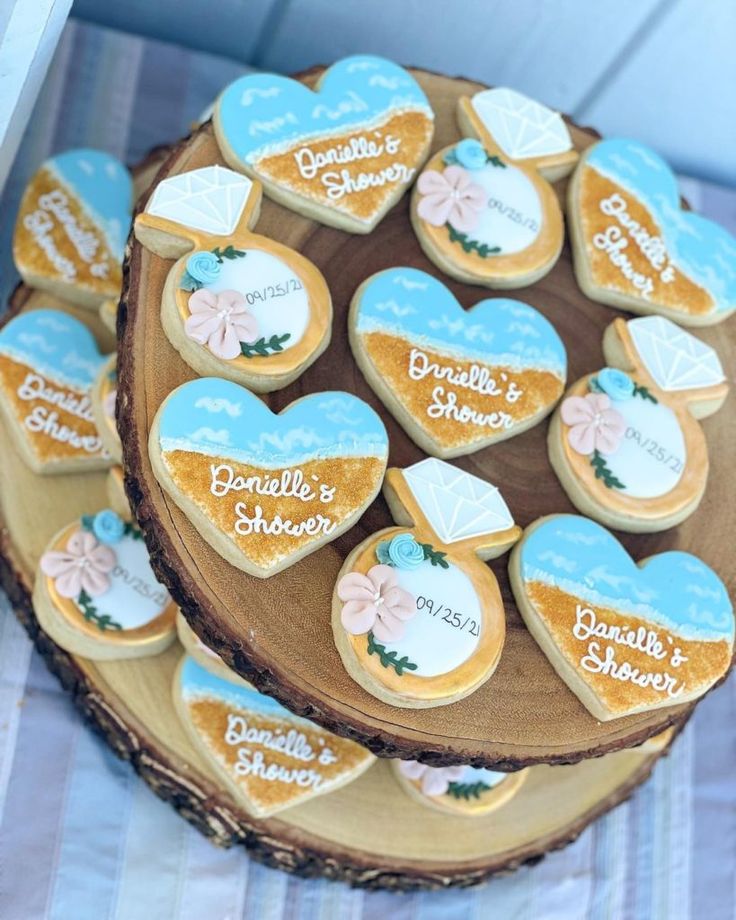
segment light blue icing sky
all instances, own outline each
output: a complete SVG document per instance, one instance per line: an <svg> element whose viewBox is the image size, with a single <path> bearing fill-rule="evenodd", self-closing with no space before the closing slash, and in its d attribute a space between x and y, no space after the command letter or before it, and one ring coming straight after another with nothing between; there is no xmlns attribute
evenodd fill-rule
<svg viewBox="0 0 736 920"><path fill-rule="evenodd" d="M586 518L574 515L562 515L551 518L540 525L524 540L521 551L522 572L526 580L538 579L558 585L594 605L599 604L639 614L668 629L690 638L733 638L734 621L731 603L724 585L714 571L695 556L681 551L671 551L655 556L642 567L637 566L622 546L605 528Z"/></svg>
<svg viewBox="0 0 736 920"><path fill-rule="evenodd" d="M275 700L256 691L228 681L216 676L200 665L191 657L187 656L182 667L180 679L183 694L214 697L228 701L233 705L276 717L286 717L293 721L302 721L311 726L311 724L294 716Z"/></svg>
<svg viewBox="0 0 736 920"><path fill-rule="evenodd" d="M669 251L675 264L689 277L706 288L716 299L720 310L736 308L736 239L723 228L701 216L680 210L677 180L667 163L652 149L629 139L613 139L599 142L587 153L586 161L637 196L648 206L660 226Z"/></svg>
<svg viewBox="0 0 736 920"><path fill-rule="evenodd" d="M101 364L107 359L99 353L93 335L82 322L63 312L51 309L41 309L22 314L11 320L0 332L0 352L32 366L40 373L60 383L81 390L90 389Z"/></svg>
<svg viewBox="0 0 736 920"><path fill-rule="evenodd" d="M251 163L265 147L286 146L298 139L370 123L391 108L425 109L431 114L428 100L412 76L400 66L379 57L361 55L343 59L332 66L324 76L317 94L297 81L276 74L256 74L243 76L228 86L219 98L215 116L237 155Z"/></svg>
<svg viewBox="0 0 736 920"><path fill-rule="evenodd" d="M274 414L261 399L234 383L218 378L200 378L180 386L167 400L160 417L160 439L163 450L182 449L270 467L289 465L317 457L348 456L385 456L388 450L387 433L379 417L364 401L348 393L332 391L310 395L298 401L280 415Z"/></svg>
<svg viewBox="0 0 736 920"><path fill-rule="evenodd" d="M130 228L133 196L132 180L127 168L116 158L104 152L87 148L68 150L51 158L44 164L54 170L68 186L74 189L95 221L104 231L111 252L122 261L125 243Z"/></svg>
<svg viewBox="0 0 736 920"><path fill-rule="evenodd" d="M408 337L418 345L434 346L446 353L496 364L509 364L518 368L548 368L564 378L566 371L566 352L563 344L551 323L532 307L519 301L502 298L484 299L467 311L462 308L448 288L433 276L417 269L401 267L379 273L363 290L357 320L358 331L365 332L380 329Z"/></svg>

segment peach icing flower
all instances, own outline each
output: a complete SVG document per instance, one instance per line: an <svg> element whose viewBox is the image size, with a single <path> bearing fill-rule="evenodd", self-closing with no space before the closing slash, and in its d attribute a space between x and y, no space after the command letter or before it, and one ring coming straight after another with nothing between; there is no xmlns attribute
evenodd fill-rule
<svg viewBox="0 0 736 920"><path fill-rule="evenodd" d="M488 196L482 187L472 182L472 177L465 169L457 165L450 165L441 173L434 170L428 170L422 173L417 182L417 189L422 196L417 207L419 216L433 226L443 226L448 223L455 229L462 232L472 231L477 225L480 213L487 204Z"/></svg>
<svg viewBox="0 0 736 920"><path fill-rule="evenodd" d="M421 780L421 791L427 796L436 796L445 794L448 790L450 783L459 781L462 777L465 766L433 767L414 761L400 761L399 766L400 772L410 780Z"/></svg>
<svg viewBox="0 0 736 920"><path fill-rule="evenodd" d="M340 580L337 587L338 596L344 603L341 616L342 623L347 632L357 635L373 631L374 636L381 641L398 641L404 634L404 622L416 614L416 599L398 585L398 573L390 566L381 564L372 567L366 575L356 572L349 573Z"/></svg>
<svg viewBox="0 0 736 920"><path fill-rule="evenodd" d="M259 330L256 318L249 312L246 300L239 292L228 290L215 293L203 288L193 292L188 301L190 314L185 323L185 333L198 344L206 345L213 354L222 359L234 359L241 354L241 342L252 343L258 338Z"/></svg>
<svg viewBox="0 0 736 920"><path fill-rule="evenodd" d="M626 422L621 413L611 407L611 401L608 395L597 393L590 393L584 397L572 396L563 401L561 408L561 416L564 423L571 427L567 433L568 441L573 450L583 455L589 455L598 450L602 454L612 454L617 450L626 429Z"/></svg>
<svg viewBox="0 0 736 920"><path fill-rule="evenodd" d="M71 535L64 551L48 551L41 556L40 565L42 572L53 579L57 591L62 597L77 598L83 589L91 598L104 594L110 586L108 574L116 566L116 553L108 546L100 544L93 534L86 531L78 530Z"/></svg>

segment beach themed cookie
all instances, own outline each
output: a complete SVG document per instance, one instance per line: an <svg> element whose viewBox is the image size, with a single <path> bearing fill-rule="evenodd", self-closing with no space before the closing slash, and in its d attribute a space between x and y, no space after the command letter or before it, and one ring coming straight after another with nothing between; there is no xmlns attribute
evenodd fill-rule
<svg viewBox="0 0 736 920"><path fill-rule="evenodd" d="M515 91L501 87L476 93L472 98L462 97L458 103L458 123L466 138L435 153L416 182L412 195L411 220L424 253L445 273L461 281L496 288L515 288L535 282L549 271L558 259L563 243L563 215L555 192L549 182L568 174L578 159L570 135L561 115Z"/></svg>
<svg viewBox="0 0 736 920"><path fill-rule="evenodd" d="M557 672L595 718L604 721L639 712L685 703L699 698L728 672L732 658L734 639L734 613L725 587L714 571L690 553L669 551L635 563L620 543L598 523L575 515L555 515L539 519L527 529L511 556L509 570L515 599L527 626Z"/></svg>
<svg viewBox="0 0 736 920"><path fill-rule="evenodd" d="M736 309L736 239L723 228L697 214L682 209L677 180L667 163L653 150L638 142L622 138L600 141L585 151L569 187L568 211L576 277L582 290L593 300L641 314L661 314L687 326L718 323Z"/></svg>
<svg viewBox="0 0 736 920"><path fill-rule="evenodd" d="M305 719L295 716L274 700L261 694L242 681L232 682L216 676L189 657L185 655L176 672L173 688L174 704L184 727L196 748L217 772L239 804L255 817L263 818L337 789L355 779L373 764L375 757L368 750L349 740L339 738Z"/></svg>
<svg viewBox="0 0 736 920"><path fill-rule="evenodd" d="M155 476L211 546L231 564L256 577L267 577L281 571L351 527L380 490L388 452L387 433L378 415L362 400L343 392L324 392L302 397L276 415L254 394L226 380L202 378L184 384L168 396L159 409L150 432L149 452Z"/></svg>
<svg viewBox="0 0 736 920"><path fill-rule="evenodd" d="M45 632L66 651L96 660L111 660L146 656L159 654L174 641L176 608L167 591L157 580L152 570L142 534L135 525L108 508L95 514L85 515L58 533L41 557L33 594L34 609Z"/></svg>
<svg viewBox="0 0 736 920"><path fill-rule="evenodd" d="M97 374L105 359L99 352L94 337L85 325L70 315L58 310L40 309L18 315L0 329L0 410L26 463L37 473L62 473L105 468L112 462L97 428L91 405L91 390Z"/></svg>
<svg viewBox="0 0 736 920"><path fill-rule="evenodd" d="M130 226L133 190L129 172L117 159L104 152L90 149L75 149L52 157L42 165L25 190L16 222L13 241L13 256L17 269L27 284L83 306L95 307L108 298L119 299L122 280L123 251Z"/></svg>
<svg viewBox="0 0 736 920"><path fill-rule="evenodd" d="M547 438L551 463L571 501L581 512L617 529L635 532L659 531L677 525L695 511L705 491L709 465L705 436L697 420L718 410L729 389L715 350L663 317L651 316L626 321L617 318L604 333L603 349L609 366L578 380L570 389L554 415Z"/></svg>
<svg viewBox="0 0 736 920"><path fill-rule="evenodd" d="M350 552L338 576L333 595L332 627L336 645L349 675L375 697L402 708L427 708L451 703L473 693L495 672L505 639L505 615L499 588L491 569L481 561L503 554L521 534L497 488L440 460L429 458L405 469L389 469L383 490L397 525L375 533Z"/></svg>
<svg viewBox="0 0 736 920"><path fill-rule="evenodd" d="M115 414L117 391L117 354L111 354L105 361L98 370L91 392L91 402L93 414L97 428L105 448L114 462L118 464L122 462L122 448L119 434L117 429Z"/></svg>
<svg viewBox="0 0 736 920"><path fill-rule="evenodd" d="M285 206L325 224L356 233L369 233L407 190L428 153L434 130L434 116L428 101L415 79L406 70L380 57L364 55L345 58L325 70L313 90L298 81L275 74L251 74L239 78L223 91L215 105L214 128L221 151L229 165L262 182L267 195Z"/></svg>
<svg viewBox="0 0 736 920"><path fill-rule="evenodd" d="M398 783L411 798L424 806L455 815L473 817L486 815L498 809L515 795L525 780L528 771L524 770L513 773L505 773L464 765L444 767L434 767L415 761L392 760L391 766Z"/></svg>
<svg viewBox="0 0 736 920"><path fill-rule="evenodd" d="M545 417L563 393L566 375L566 351L553 326L537 310L517 300L486 299L465 310L442 283L421 270L403 267L384 270L367 279L355 293L350 310L349 335L354 355L367 380L410 437L426 452L445 459L470 453L523 432Z"/></svg>
<svg viewBox="0 0 736 920"><path fill-rule="evenodd" d="M224 376L261 393L285 387L318 357L329 344L333 309L327 284L316 267L296 251L249 230L257 221L261 198L261 184L228 169L214 165L179 174L159 183L135 223L136 238L157 255L177 260L169 272L162 296L161 319L165 333L182 357L198 374Z"/></svg>

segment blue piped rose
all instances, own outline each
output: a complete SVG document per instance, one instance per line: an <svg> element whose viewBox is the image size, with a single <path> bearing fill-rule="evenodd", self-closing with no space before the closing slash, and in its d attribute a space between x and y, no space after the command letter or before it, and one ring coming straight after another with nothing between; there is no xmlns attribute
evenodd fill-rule
<svg viewBox="0 0 736 920"><path fill-rule="evenodd" d="M634 390L634 382L627 374L620 370L608 367L601 370L592 381L594 389L607 395L614 401L621 401L632 397Z"/></svg>
<svg viewBox="0 0 736 920"><path fill-rule="evenodd" d="M198 283L203 285L215 282L219 277L221 270L221 263L213 253L208 251L198 251L191 254L187 260L186 267L187 274Z"/></svg>
<svg viewBox="0 0 736 920"><path fill-rule="evenodd" d="M424 560L424 551L421 545L408 533L402 533L391 539L386 546L387 562L397 568L411 570L417 568Z"/></svg>
<svg viewBox="0 0 736 920"><path fill-rule="evenodd" d="M107 544L113 544L119 542L122 538L124 534L125 526L123 521L119 515L110 509L106 509L97 513L92 520L92 530L94 535L100 543Z"/></svg>
<svg viewBox="0 0 736 920"><path fill-rule="evenodd" d="M459 165L469 170L475 170L483 168L487 162L487 154L482 144L478 141L473 139L468 138L459 142L455 147L453 151L455 160Z"/></svg>

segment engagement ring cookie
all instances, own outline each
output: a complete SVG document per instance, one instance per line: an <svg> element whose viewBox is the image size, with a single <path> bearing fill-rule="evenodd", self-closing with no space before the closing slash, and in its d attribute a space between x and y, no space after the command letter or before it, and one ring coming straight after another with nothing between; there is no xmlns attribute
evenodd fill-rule
<svg viewBox="0 0 736 920"><path fill-rule="evenodd" d="M97 307L109 297L116 302L120 296L123 254L131 219L133 188L129 171L115 158L101 151L86 149L75 149L52 157L43 164L26 188L16 222L13 241L13 256L17 269L27 284L82 306Z"/></svg>
<svg viewBox="0 0 736 920"><path fill-rule="evenodd" d="M261 198L261 184L220 166L208 166L166 179L156 186L143 212L135 221L136 238L158 256L177 260L169 272L162 296L161 321L166 335L185 361L200 374L226 377L259 392L269 392L286 386L319 357L330 342L332 315L331 299L325 280L316 267L298 252L249 230L257 221Z"/></svg>
<svg viewBox="0 0 736 920"><path fill-rule="evenodd" d="M718 323L736 310L736 239L723 228L697 214L682 209L677 180L667 163L648 147L629 139L612 139L598 142L585 151L569 187L568 214L573 249L575 273L582 291L594 301L640 314L661 314L687 326Z"/></svg>
<svg viewBox="0 0 736 920"><path fill-rule="evenodd" d="M389 469L383 490L398 526L382 530L362 542L346 559L334 588L332 621L335 643L350 676L375 697L402 708L426 708L452 703L474 692L492 675L498 663L505 638L505 615L497 580L483 561L504 553L521 535L504 501L495 486L432 457L403 470Z"/></svg>
<svg viewBox="0 0 736 920"><path fill-rule="evenodd" d="M92 515L86 515L57 534L41 557L33 594L34 608L44 631L66 651L95 660L109 660L158 655L174 641L176 608L167 591L157 580L151 568L148 553L139 528L109 508Z"/></svg>
<svg viewBox="0 0 736 920"><path fill-rule="evenodd" d="M415 232L425 254L445 273L458 280L494 288L515 288L531 284L546 274L557 261L563 244L563 216L556 194L549 182L568 174L578 159L570 135L561 115L511 89L497 88L459 99L458 122L466 138L434 154L418 179L412 194L411 218Z"/></svg>
<svg viewBox="0 0 736 920"><path fill-rule="evenodd" d="M357 362L373 389L413 440L426 452L444 459L470 453L523 432L543 419L562 395L566 377L566 351L553 326L538 311L519 301L504 299L484 299L466 311L442 283L421 270L403 267L385 270L367 279L357 290L352 302L349 321L350 342Z"/></svg>
<svg viewBox="0 0 736 920"><path fill-rule="evenodd" d="M106 358L99 353L94 337L82 322L59 310L39 309L18 315L0 329L0 410L24 460L37 474L64 473L107 468L112 462L97 428L91 404L91 391L96 377Z"/></svg>
<svg viewBox="0 0 736 920"><path fill-rule="evenodd" d="M604 721L644 711L685 703L699 698L728 672L732 658L734 639L734 616L726 588L714 571L693 555L678 551L666 552L635 563L620 543L607 530L587 518L571 515L554 515L540 519L528 528L511 555L509 570L515 599L527 626L557 672L595 718Z"/></svg>
<svg viewBox="0 0 736 920"><path fill-rule="evenodd" d="M297 80L274 74L252 74L239 78L222 92L215 105L214 126L221 152L230 166L262 182L267 195L281 204L322 223L355 233L369 233L405 192L428 154L434 130L434 116L428 101L415 79L406 70L382 58L364 55L345 58L325 70L313 91Z"/></svg>
<svg viewBox="0 0 736 920"><path fill-rule="evenodd" d="M227 561L251 575L269 577L339 536L353 525L378 493L386 466L388 444L386 431L378 415L360 399L343 392L324 392L302 397L276 415L256 396L236 384L216 378L201 378L179 386L161 405L151 427L149 452L155 477L199 531L200 535Z"/></svg>
<svg viewBox="0 0 736 920"><path fill-rule="evenodd" d="M175 706L184 727L196 748L222 779L233 796L252 816L262 818L335 790L357 778L375 762L374 755L354 742L335 736L311 722L294 715L271 698L261 694L242 681L228 681L212 674L188 656L184 656L174 678L173 697Z"/></svg>
<svg viewBox="0 0 736 920"><path fill-rule="evenodd" d="M630 320L616 319L605 331L603 348L609 366L574 383L553 417L547 437L551 463L571 501L579 510L609 526L632 532L659 531L677 525L696 510L705 490L709 464L705 437L697 419L714 413L724 401L728 388L716 351L665 318L652 316Z"/></svg>
<svg viewBox="0 0 736 920"><path fill-rule="evenodd" d="M117 392L117 357L115 353L107 358L98 371L92 388L91 397L92 410L97 428L105 448L115 463L122 464L122 448L119 434L117 429L115 416Z"/></svg>
<svg viewBox="0 0 736 920"><path fill-rule="evenodd" d="M523 770L513 773L496 772L488 769L462 765L445 767L432 767L417 761L392 760L391 765L395 776L402 789L414 800L426 807L459 816L478 817L495 811L515 796L526 778L527 771Z"/></svg>

